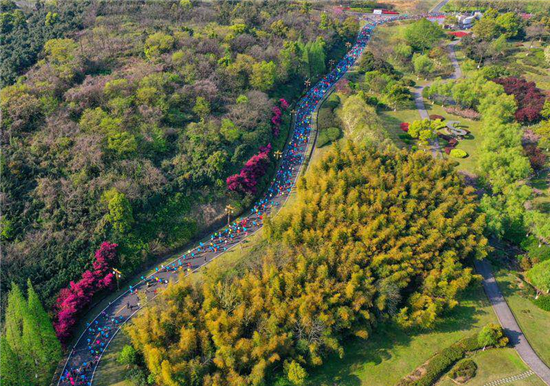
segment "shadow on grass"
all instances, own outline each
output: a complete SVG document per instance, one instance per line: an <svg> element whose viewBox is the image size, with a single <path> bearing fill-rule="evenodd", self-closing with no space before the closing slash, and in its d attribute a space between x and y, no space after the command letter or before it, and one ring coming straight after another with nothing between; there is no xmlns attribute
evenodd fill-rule
<svg viewBox="0 0 550 386"><path fill-rule="evenodd" d="M387 322L379 326L366 341L356 338L350 338L343 343L345 354L341 359L336 355L332 355L326 358L324 365L311 371L311 381L308 385L347 386L357 386L369 383L367 379L362 379L357 375L365 365L377 365L392 359L397 348L401 347L405 348L410 346L413 339L422 334L441 333L475 330L477 322L487 314L486 310L480 309L480 304L488 303L481 289L477 286L465 292L463 297L464 301L449 312L441 317L441 321L432 329L403 329L393 322ZM411 357L415 357L414 353L410 353ZM414 363L415 367L422 363ZM397 374L401 377L407 374ZM438 350L445 347L437 347ZM392 371L391 366L387 369Z"/></svg>

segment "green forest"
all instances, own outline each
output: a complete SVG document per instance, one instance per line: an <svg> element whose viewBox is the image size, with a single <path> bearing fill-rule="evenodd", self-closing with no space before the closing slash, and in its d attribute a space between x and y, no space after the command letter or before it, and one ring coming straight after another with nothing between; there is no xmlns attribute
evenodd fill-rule
<svg viewBox="0 0 550 386"><path fill-rule="evenodd" d="M137 2L114 2L108 1L37 3L37 10L22 10L8 0L2 1L2 92L2 188L4 199L1 240L6 258L2 260L2 290L8 289L11 280L25 287L29 277L41 298L51 307L58 291L90 266L94 252L104 240L119 244L117 267L127 274L135 271L151 258L179 248L216 221L226 202L240 209L251 203L252 197L235 194L227 195L225 178L242 167L248 158L269 143L281 149L288 131L288 114L284 118L281 135L273 132L270 119L275 101L283 97L292 102L303 91L305 78L313 80L325 72L329 58L338 59L345 51L345 42L354 39L358 31L357 20L328 17L298 4L290 6L276 2L220 2L212 5L189 1Z"/></svg>
<svg viewBox="0 0 550 386"><path fill-rule="evenodd" d="M467 187L449 163L434 160L429 155L392 149L378 150L374 147L347 142L333 147L299 181L296 200L265 226L265 237L269 244L263 255L224 275L207 275L200 282L184 279L166 289L161 302L148 307L127 329L133 345L141 355L154 382L160 385L258 385L269 379L279 385L302 384L308 367L321 365L329 352L344 355L343 339L352 335L367 340L378 323L394 318L403 327L431 327L442 314L458 305L458 295L474 278L471 268L464 266L468 259L485 257L487 241L483 235L485 218L479 213L472 188Z"/></svg>

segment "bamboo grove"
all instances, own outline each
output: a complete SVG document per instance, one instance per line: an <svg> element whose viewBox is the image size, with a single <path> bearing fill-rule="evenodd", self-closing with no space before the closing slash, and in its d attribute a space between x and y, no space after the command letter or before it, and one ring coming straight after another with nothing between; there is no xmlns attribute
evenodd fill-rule
<svg viewBox="0 0 550 386"><path fill-rule="evenodd" d="M367 339L379 321L394 319L405 327L432 327L440 315L458 304L457 295L475 278L465 260L486 256L486 240L483 235L485 219L477 210L472 189L465 186L451 164L433 159L428 154L386 150L347 142L332 147L298 183L297 199L276 217L267 221L264 231L266 250L257 257L222 275L204 275L201 280L184 279L168 288L159 302L147 308L127 329L133 345L142 356L152 379L159 385L259 385L275 381L278 385L300 384L307 375L306 368L322 364L329 352L344 356L343 339L352 336Z"/></svg>

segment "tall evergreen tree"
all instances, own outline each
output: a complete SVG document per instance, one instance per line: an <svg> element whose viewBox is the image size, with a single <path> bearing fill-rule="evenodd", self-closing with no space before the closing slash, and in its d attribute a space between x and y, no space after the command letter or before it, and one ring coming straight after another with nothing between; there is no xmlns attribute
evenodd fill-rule
<svg viewBox="0 0 550 386"><path fill-rule="evenodd" d="M5 337L0 337L0 386L18 386L20 385L25 386L30 384L24 378L20 370L20 365L17 356L11 348Z"/></svg>
<svg viewBox="0 0 550 386"><path fill-rule="evenodd" d="M30 325L29 332L33 331L33 336L29 337L31 342L30 346L33 348L34 358L38 368L37 371L39 378L45 378L43 383L47 383L49 376L54 369L58 361L61 359L62 353L61 345L56 335L51 321L48 315L44 309L29 279L28 284L28 300L29 322Z"/></svg>
<svg viewBox="0 0 550 386"><path fill-rule="evenodd" d="M6 340L16 355L22 355L25 351L23 336L23 327L25 315L27 314L27 303L20 288L16 284L12 283L12 288L8 295L8 301L6 311L5 327L6 329Z"/></svg>
<svg viewBox="0 0 550 386"><path fill-rule="evenodd" d="M53 371L61 357L61 346L57 339L51 322L29 280L28 287L28 301L24 296L18 285L12 283L12 288L8 296L5 324L5 336L0 337L2 354L0 361L2 373L1 386L42 385L48 384Z"/></svg>

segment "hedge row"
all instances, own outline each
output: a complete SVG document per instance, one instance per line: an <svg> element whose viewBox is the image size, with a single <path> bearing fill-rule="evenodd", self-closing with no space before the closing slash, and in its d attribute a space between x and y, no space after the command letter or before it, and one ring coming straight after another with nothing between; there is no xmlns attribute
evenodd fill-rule
<svg viewBox="0 0 550 386"><path fill-rule="evenodd" d="M465 357L466 353L481 349L486 346L485 341L480 336L487 329L499 329L496 340L501 339L502 329L498 326L490 324L479 333L474 334L460 341L455 343L436 354L425 364L421 366L425 371L421 378L416 379L412 379L408 376L400 381L396 386L431 386L454 364ZM507 341L504 337L504 339L495 345L503 347Z"/></svg>
<svg viewBox="0 0 550 386"><path fill-rule="evenodd" d="M550 295L542 295L537 298L538 299L533 300L533 303L538 307L546 311L549 311L550 313Z"/></svg>

